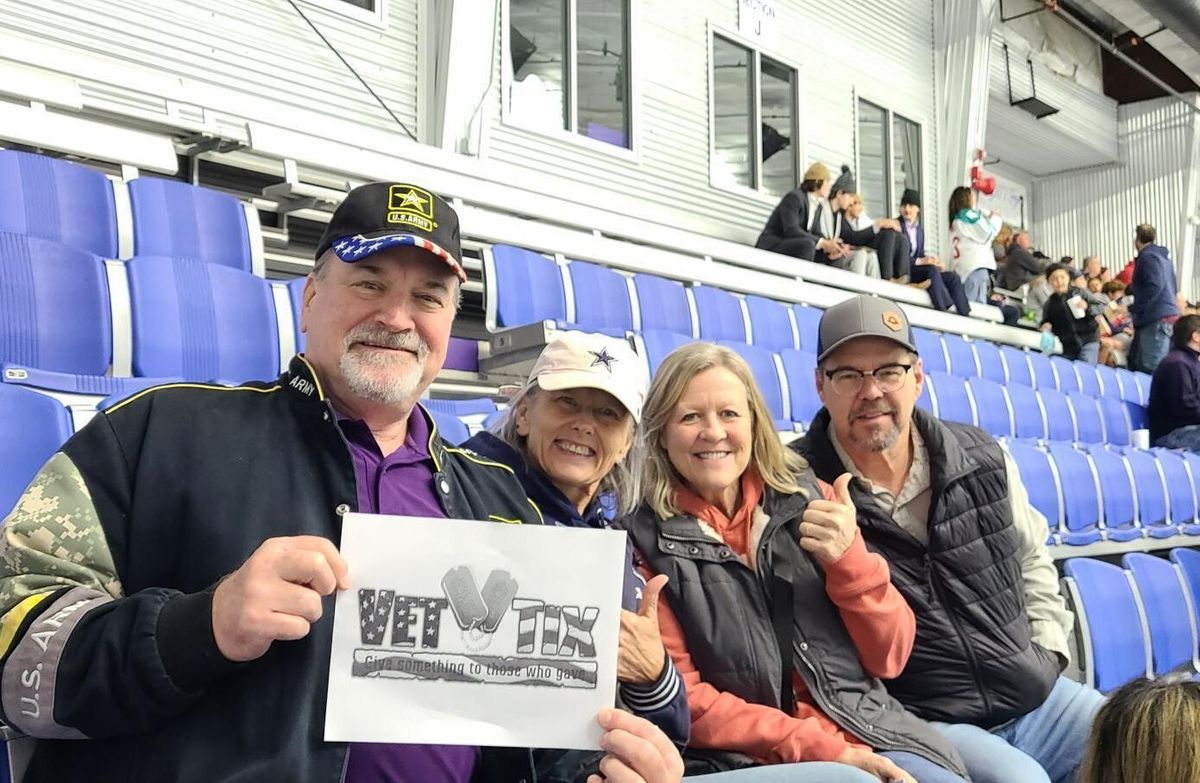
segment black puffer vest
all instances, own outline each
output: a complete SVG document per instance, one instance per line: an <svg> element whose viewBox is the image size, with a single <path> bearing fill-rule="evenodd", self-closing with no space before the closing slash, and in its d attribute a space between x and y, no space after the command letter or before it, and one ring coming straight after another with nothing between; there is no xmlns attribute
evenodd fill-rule
<svg viewBox="0 0 1200 783"><path fill-rule="evenodd" d="M751 702L790 711L794 707L791 686L793 670L801 677L821 710L840 726L875 749L912 751L964 776L966 771L956 751L937 731L904 708L879 681L863 672L855 646L825 588L823 570L798 544L800 518L808 502L804 494L782 496L767 489L763 508L770 518L757 547L757 570L749 569L725 544L705 534L695 518L684 515L663 521L646 505L622 522L652 571L670 576L664 592L684 630L688 650L706 683ZM810 496L821 496L810 473L800 481Z"/></svg>
<svg viewBox="0 0 1200 783"><path fill-rule="evenodd" d="M931 494L928 547L895 524L858 480L850 488L866 545L889 560L893 584L901 591L917 617L917 634L913 651L903 675L887 683L888 690L915 713L929 720L975 724L989 729L1034 710L1046 700L1059 674L1056 656L1032 642L1030 624L1026 614L1017 533L1014 529L1003 452L996 440L975 427L940 422L918 408L912 418L930 456ZM829 414L823 408L796 449L809 460L818 477L830 482L846 470L828 438Z"/></svg>

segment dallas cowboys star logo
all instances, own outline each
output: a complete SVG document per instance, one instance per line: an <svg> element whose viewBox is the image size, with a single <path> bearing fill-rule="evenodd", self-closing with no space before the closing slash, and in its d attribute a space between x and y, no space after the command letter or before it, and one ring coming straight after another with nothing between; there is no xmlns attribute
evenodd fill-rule
<svg viewBox="0 0 1200 783"><path fill-rule="evenodd" d="M602 348L600 352L592 351L588 352L595 357L594 361L589 365L592 367L599 365L604 365L607 371L612 372L612 366L613 362L617 361L617 358L612 356L608 353L606 348Z"/></svg>

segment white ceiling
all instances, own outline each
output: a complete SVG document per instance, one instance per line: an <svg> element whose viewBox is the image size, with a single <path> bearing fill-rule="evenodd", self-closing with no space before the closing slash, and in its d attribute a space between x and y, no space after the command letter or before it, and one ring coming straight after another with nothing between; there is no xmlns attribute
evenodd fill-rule
<svg viewBox="0 0 1200 783"><path fill-rule="evenodd" d="M1074 0L1082 9L1089 12L1096 9L1143 37L1153 46L1194 81L1200 84L1200 52L1188 45L1174 31L1162 29L1164 24L1133 0Z"/></svg>

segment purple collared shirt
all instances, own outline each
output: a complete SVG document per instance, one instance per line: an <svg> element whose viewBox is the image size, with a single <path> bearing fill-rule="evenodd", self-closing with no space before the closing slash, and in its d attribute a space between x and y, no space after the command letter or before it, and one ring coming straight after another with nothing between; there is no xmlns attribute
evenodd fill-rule
<svg viewBox="0 0 1200 783"><path fill-rule="evenodd" d="M354 462L359 511L365 513L397 514L432 517L445 517L433 487L435 468L429 449L430 429L425 415L415 407L408 421L407 436L403 445L385 458L365 423L338 415L338 423L347 442ZM351 746L345 777L346 783L465 783L470 780L479 759L479 748L470 746L378 744L363 743Z"/></svg>

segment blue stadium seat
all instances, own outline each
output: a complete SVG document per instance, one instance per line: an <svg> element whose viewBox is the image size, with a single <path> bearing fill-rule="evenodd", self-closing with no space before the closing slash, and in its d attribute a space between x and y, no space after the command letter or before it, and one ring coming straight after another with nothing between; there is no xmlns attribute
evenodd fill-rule
<svg viewBox="0 0 1200 783"><path fill-rule="evenodd" d="M978 422L977 415L964 378L946 373L931 372L925 374L926 382L929 388L938 419L974 425Z"/></svg>
<svg viewBox="0 0 1200 783"><path fill-rule="evenodd" d="M694 297L699 324L699 335L702 340L717 342L728 341L740 343L747 343L746 324L739 298L724 290L710 286L694 286L691 291Z"/></svg>
<svg viewBox="0 0 1200 783"><path fill-rule="evenodd" d="M790 420L807 426L823 405L817 393L815 382L816 355L805 351L783 350L780 355L789 392L791 412Z"/></svg>
<svg viewBox="0 0 1200 783"><path fill-rule="evenodd" d="M1188 451L1174 452L1182 460L1193 488L1193 496L1198 518L1196 523L1184 524L1182 532L1188 535L1200 536L1200 454Z"/></svg>
<svg viewBox="0 0 1200 783"><path fill-rule="evenodd" d="M641 331L653 330L674 332L680 334L695 337L697 333L691 305L683 286L679 283L652 275L638 274L633 277L641 316Z"/></svg>
<svg viewBox="0 0 1200 783"><path fill-rule="evenodd" d="M105 411L122 402L148 389L166 384L184 382L182 378L134 378L123 379L128 381L121 390L106 397L96 403L95 408L97 412Z"/></svg>
<svg viewBox="0 0 1200 783"><path fill-rule="evenodd" d="M1104 429L1107 442L1114 445L1128 445L1131 441L1131 430L1130 417L1125 403L1117 397L1104 394L1097 398L1104 421Z"/></svg>
<svg viewBox="0 0 1200 783"><path fill-rule="evenodd" d="M1035 387L1039 390L1047 389L1058 390L1058 380L1054 365L1047 355L1034 351L1029 351L1026 355L1032 369Z"/></svg>
<svg viewBox="0 0 1200 783"><path fill-rule="evenodd" d="M1136 490L1139 522L1148 537L1159 539L1170 537L1179 533L1179 528L1170 520L1166 485L1156 459L1152 452L1125 446L1123 450L1131 469Z"/></svg>
<svg viewBox="0 0 1200 783"><path fill-rule="evenodd" d="M665 357L672 351L681 346L694 341L691 336L660 330L644 330L634 338L639 353L646 358L649 377L653 377Z"/></svg>
<svg viewBox="0 0 1200 783"><path fill-rule="evenodd" d="M1107 693L1133 679L1149 676L1151 668L1148 632L1131 581L1124 569L1101 561L1084 558L1073 558L1065 562L1066 584L1077 610L1084 642L1083 663L1087 682L1102 692Z"/></svg>
<svg viewBox="0 0 1200 783"><path fill-rule="evenodd" d="M1047 435L1046 416L1037 392L1031 386L1015 383L1010 383L1005 387L1011 404L1013 414L1015 437L1020 438L1026 438L1045 439Z"/></svg>
<svg viewBox="0 0 1200 783"><path fill-rule="evenodd" d="M1198 670L1195 617L1191 608L1184 577L1170 560L1143 553L1127 553L1121 561L1132 576L1145 614L1152 655L1153 672L1155 676L1162 676L1178 670L1194 673Z"/></svg>
<svg viewBox="0 0 1200 783"><path fill-rule="evenodd" d="M118 258L118 229L113 186L101 172L84 166L36 154L0 149L0 232L22 234L56 242L105 258Z"/></svg>
<svg viewBox="0 0 1200 783"><path fill-rule="evenodd" d="M157 256L194 259L233 268L247 273L262 272L255 269L255 250L252 246L246 211L241 202L227 194L173 180L142 176L128 182L134 225L134 255L139 256Z"/></svg>
<svg viewBox="0 0 1200 783"><path fill-rule="evenodd" d="M544 321L565 322L567 317L566 295L560 268L553 259L523 248L505 245L495 245L485 255L485 290L487 298L487 319L489 328L510 328Z"/></svg>
<svg viewBox="0 0 1200 783"><path fill-rule="evenodd" d="M1152 378L1152 375L1138 371L1132 373L1136 385L1138 390L1140 404L1144 406L1148 404Z"/></svg>
<svg viewBox="0 0 1200 783"><path fill-rule="evenodd" d="M1200 550L1185 548L1175 548L1170 551L1170 560L1179 567L1188 589L1193 611L1193 617L1200 629Z"/></svg>
<svg viewBox="0 0 1200 783"><path fill-rule="evenodd" d="M780 302L752 294L744 299L751 323L751 342L755 345L775 352L799 348L799 339L798 328L790 307Z"/></svg>
<svg viewBox="0 0 1200 783"><path fill-rule="evenodd" d="M1102 540L1103 534L1100 524L1102 509L1100 491L1088 455L1068 444L1051 442L1047 447L1059 485L1063 488L1064 520L1059 537L1059 543L1070 545L1086 545Z"/></svg>
<svg viewBox="0 0 1200 783"><path fill-rule="evenodd" d="M468 440L470 435L467 425L455 416L451 414L436 410L431 410L430 414L435 424L437 434L454 446L458 446Z"/></svg>
<svg viewBox="0 0 1200 783"><path fill-rule="evenodd" d="M296 352L304 352L306 345L306 337L301 329L302 295L307 277L300 277L287 281L287 286L293 317L294 335Z"/></svg>
<svg viewBox="0 0 1200 783"><path fill-rule="evenodd" d="M503 410L497 410L487 415L483 420L481 425L482 429L490 431L497 424L507 411L507 409Z"/></svg>
<svg viewBox="0 0 1200 783"><path fill-rule="evenodd" d="M1010 437L1015 435L1012 412L1004 387L999 383L975 376L966 381L974 401L974 407L980 427L996 437Z"/></svg>
<svg viewBox="0 0 1200 783"><path fill-rule="evenodd" d="M823 309L796 303L792 308L799 332L800 348L815 355L817 350L819 322L824 313Z"/></svg>
<svg viewBox="0 0 1200 783"><path fill-rule="evenodd" d="M1059 355L1052 355L1049 359L1054 368L1058 384L1058 390L1067 393L1081 391L1081 381L1077 369L1078 362Z"/></svg>
<svg viewBox="0 0 1200 783"><path fill-rule="evenodd" d="M930 395L930 385L927 378L923 384L921 393L918 398L916 405L923 410L932 415L936 415L933 405L933 401Z"/></svg>
<svg viewBox="0 0 1200 783"><path fill-rule="evenodd" d="M776 362L776 355L766 349L740 342L721 340L719 344L734 350L748 363L778 430L787 431L794 430L790 417L791 411Z"/></svg>
<svg viewBox="0 0 1200 783"><path fill-rule="evenodd" d="M1133 476L1126 460L1120 452L1099 444L1092 444L1085 447L1092 460L1101 489L1101 495L1104 511L1104 522L1105 538L1111 541L1126 542L1143 538L1144 534L1137 519L1137 498L1133 483Z"/></svg>
<svg viewBox="0 0 1200 783"><path fill-rule="evenodd" d="M191 259L151 257L137 257L128 262L133 332L133 374L145 377L179 377L191 380L240 383L247 380L275 378L281 371L273 298L268 282L247 272Z"/></svg>
<svg viewBox="0 0 1200 783"><path fill-rule="evenodd" d="M622 334L634 330L633 314L627 278L613 270L596 264L578 261L572 261L567 268L572 284L575 305L574 324L584 331Z"/></svg>
<svg viewBox="0 0 1200 783"><path fill-rule="evenodd" d="M1079 442L1088 443L1099 443L1112 442L1107 439L1104 424L1104 416L1097 399L1080 392L1076 391L1065 394L1076 424L1076 438Z"/></svg>
<svg viewBox="0 0 1200 783"><path fill-rule="evenodd" d="M1146 400L1142 398L1141 391L1134 373L1126 368L1115 368L1114 373L1117 377L1121 399L1140 405L1146 405Z"/></svg>
<svg viewBox="0 0 1200 783"><path fill-rule="evenodd" d="M1067 441L1069 442L1077 440L1077 433L1072 411L1066 396L1062 393L1051 389L1043 389L1039 387L1037 394L1041 402L1045 415L1047 427L1047 437L1051 440Z"/></svg>
<svg viewBox="0 0 1200 783"><path fill-rule="evenodd" d="M1135 430L1148 428L1148 414L1145 406L1132 401L1124 401L1125 406L1130 420L1131 427Z"/></svg>
<svg viewBox="0 0 1200 783"><path fill-rule="evenodd" d="M422 405L429 411L443 413L457 417L463 417L479 415L487 416L497 410L496 402L490 398L483 397L481 398L457 399L440 399L432 398L421 400Z"/></svg>
<svg viewBox="0 0 1200 783"><path fill-rule="evenodd" d="M1029 360L1029 352L1023 350L1010 345L1002 345L999 350L1005 363L1006 375L1009 382L1032 388L1036 385L1032 366Z"/></svg>
<svg viewBox="0 0 1200 783"><path fill-rule="evenodd" d="M1030 502L1046 519L1052 535L1057 534L1062 528L1065 515L1063 501L1057 478L1046 452L1030 444L1016 441L1012 441L1007 444L1007 448L1018 469L1019 475L1029 494Z"/></svg>
<svg viewBox="0 0 1200 783"><path fill-rule="evenodd" d="M946 333L941 336L949 362L949 369L952 374L965 378L980 376L979 362L972 343L968 341L960 335L951 333Z"/></svg>
<svg viewBox="0 0 1200 783"><path fill-rule="evenodd" d="M1000 384L1006 384L1009 380L1005 361L999 346L992 342L980 339L973 342L976 355L978 359L982 377Z"/></svg>
<svg viewBox="0 0 1200 783"><path fill-rule="evenodd" d="M45 461L70 437L72 430L70 415L64 406L53 398L19 386L0 385L0 519L7 516L24 490Z"/></svg>
<svg viewBox="0 0 1200 783"><path fill-rule="evenodd" d="M1196 493L1192 475L1181 452L1157 448L1152 450L1162 474L1167 494L1171 522L1182 532L1193 534L1193 531L1200 531L1200 525L1197 525L1197 504Z"/></svg>
<svg viewBox="0 0 1200 783"><path fill-rule="evenodd" d="M914 327L913 331L915 343L925 372L949 372L949 360L944 343L940 334L918 327Z"/></svg>
<svg viewBox="0 0 1200 783"><path fill-rule="evenodd" d="M1095 370L1101 389L1101 395L1121 399L1121 388L1119 379L1115 369L1106 365L1096 365Z"/></svg>
<svg viewBox="0 0 1200 783"><path fill-rule="evenodd" d="M1075 363L1075 370L1078 376L1080 384L1080 391L1085 394L1092 397L1099 397L1103 394L1100 378L1097 370L1097 366L1087 362L1079 361Z"/></svg>

